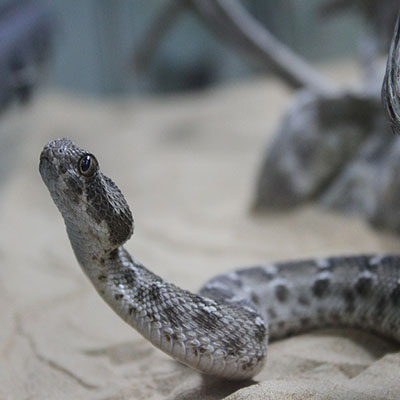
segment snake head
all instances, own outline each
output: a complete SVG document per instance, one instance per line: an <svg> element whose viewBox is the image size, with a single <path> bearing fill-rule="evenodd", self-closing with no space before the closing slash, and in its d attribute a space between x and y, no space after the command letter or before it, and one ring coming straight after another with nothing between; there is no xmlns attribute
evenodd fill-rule
<svg viewBox="0 0 400 400"><path fill-rule="evenodd" d="M71 242L76 241L83 242L87 240L97 244L102 251L110 251L123 244L132 235L134 226L132 214L126 201L120 190L111 179L102 174L95 156L89 152L76 146L74 142L67 138L51 141L45 146L40 156L39 170L42 178L48 189L54 201L64 218ZM79 243L82 248L83 243Z"/></svg>

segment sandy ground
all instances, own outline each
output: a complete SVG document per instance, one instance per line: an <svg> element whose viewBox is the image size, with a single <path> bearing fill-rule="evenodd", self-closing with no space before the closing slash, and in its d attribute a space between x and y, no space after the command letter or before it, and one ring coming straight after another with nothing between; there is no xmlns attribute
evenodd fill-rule
<svg viewBox="0 0 400 400"><path fill-rule="evenodd" d="M289 99L289 92L275 81L262 80L190 95L164 98L102 102L64 95L44 93L22 115L9 113L0 126L0 163L2 179L0 185L0 399L318 399L400 399L400 347L363 332L332 330L307 334L274 343L270 347L268 364L253 382L229 383L207 378L172 360L152 346L115 315L95 292L74 259L61 218L38 174L38 157L42 147L50 139L67 135L96 154L104 172L116 181L125 194L135 215L137 231L126 247L139 259L163 277L191 290L197 290L204 281L216 274L233 268L268 260L281 260L327 255L366 252L395 252L399 239L373 231L361 221L329 213L311 205L288 213L252 216L249 212L255 177L266 145Z"/></svg>

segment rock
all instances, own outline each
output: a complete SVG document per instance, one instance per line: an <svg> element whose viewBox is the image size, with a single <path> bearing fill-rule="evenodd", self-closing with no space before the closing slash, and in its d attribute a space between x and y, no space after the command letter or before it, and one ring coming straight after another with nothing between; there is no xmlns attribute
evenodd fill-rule
<svg viewBox="0 0 400 400"><path fill-rule="evenodd" d="M398 211L400 202L400 178L399 174L400 166L400 138L396 136L389 148L386 160L382 169L382 173L377 176L377 182L378 180L376 199L377 197L377 203L375 211L369 218L371 223L375 226L381 228L386 228L396 233L400 234L400 215Z"/></svg>
<svg viewBox="0 0 400 400"><path fill-rule="evenodd" d="M375 226L400 233L400 216L398 212L400 201L400 137L390 134L391 130L400 134L400 88L399 84L400 68L400 19L398 19L392 41L381 93L382 103L373 80L361 92L345 91L324 95L304 92L297 96L293 107L289 109L273 142L267 151L258 181L254 209L287 207L303 203L310 200L315 200L327 207L362 216ZM381 82L377 76L376 81Z"/></svg>
<svg viewBox="0 0 400 400"><path fill-rule="evenodd" d="M315 201L326 207L363 217L376 227L400 233L400 216L398 212L400 201L400 138L392 133L390 125L386 119L378 96L353 92L342 92L323 97L304 90L297 96L293 105L287 112L271 144L268 148L258 179L254 204L254 210L271 209L285 209L311 201Z"/></svg>
<svg viewBox="0 0 400 400"><path fill-rule="evenodd" d="M302 91L296 98L293 105L286 114L274 140L267 150L258 180L255 201L255 209L270 208L285 208L311 200L320 198L341 173L343 169L358 153L363 143L376 129L377 119L383 114L379 99L356 92L338 92L323 97L308 91Z"/></svg>
<svg viewBox="0 0 400 400"><path fill-rule="evenodd" d="M379 129L371 134L361 145L358 151L350 162L342 168L336 178L329 186L321 196L320 201L325 206L364 217L369 220L378 222L376 217L380 213L379 209L382 205L381 194L385 187L393 181L392 176L392 163L388 161L389 154L392 153L392 146L398 142L396 137L388 132L381 132L389 129L382 121Z"/></svg>

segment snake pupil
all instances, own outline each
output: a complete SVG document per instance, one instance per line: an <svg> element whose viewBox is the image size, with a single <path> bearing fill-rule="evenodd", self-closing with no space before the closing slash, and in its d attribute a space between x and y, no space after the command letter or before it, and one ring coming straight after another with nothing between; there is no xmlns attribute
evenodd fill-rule
<svg viewBox="0 0 400 400"><path fill-rule="evenodd" d="M87 154L80 159L79 164L79 169L82 175L87 176L91 176L96 170L97 163L95 159L92 155L88 154Z"/></svg>
<svg viewBox="0 0 400 400"><path fill-rule="evenodd" d="M90 167L91 162L90 155L89 157L88 155L84 157L81 162L81 168L82 172L86 172Z"/></svg>

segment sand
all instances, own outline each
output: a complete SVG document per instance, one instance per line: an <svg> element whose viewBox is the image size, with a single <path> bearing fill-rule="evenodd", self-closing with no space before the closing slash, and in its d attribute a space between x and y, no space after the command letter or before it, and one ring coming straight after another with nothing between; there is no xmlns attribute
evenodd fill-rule
<svg viewBox="0 0 400 400"><path fill-rule="evenodd" d="M34 103L21 114L12 110L2 117L0 128L0 227L0 399L363 399L400 399L400 347L365 332L335 330L309 333L271 344L266 367L252 382L230 383L208 378L174 361L153 347L109 309L97 294L80 269L71 251L62 220L38 174L38 157L42 147L50 139L67 135L96 154L104 172L116 181L128 200L136 218L136 233L127 245L128 250L157 273L187 289L197 290L203 282L217 273L263 261L366 252L394 252L399 246L399 238L373 231L362 221L328 212L312 205L287 212L255 216L249 213L255 179L264 150L283 111L289 102L291 93L276 81L266 79L223 87L196 94L167 97L101 101L53 92L41 92Z"/></svg>

